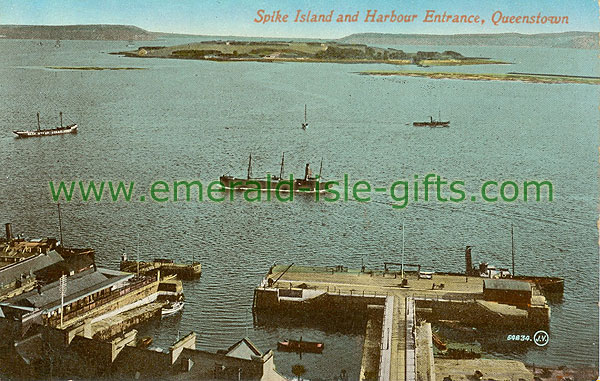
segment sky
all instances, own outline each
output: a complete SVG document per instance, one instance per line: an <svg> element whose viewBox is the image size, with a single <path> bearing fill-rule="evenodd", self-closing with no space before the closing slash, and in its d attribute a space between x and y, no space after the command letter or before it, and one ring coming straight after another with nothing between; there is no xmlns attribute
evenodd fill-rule
<svg viewBox="0 0 600 381"><path fill-rule="evenodd" d="M208 35L224 35L270 37L338 38L354 33L370 32L391 33L417 33L438 34L515 32L520 33L546 33L570 31L600 31L599 18L599 6L597 0L495 0L375 0L369 1L347 0L211 0L119 0L0 0L0 24L43 25L98 24L121 24L134 25L150 31ZM568 16L568 25L492 23L494 12L498 18L499 12L504 16ZM303 13L334 13L334 19L340 14L359 14L358 21L349 23L305 23L293 22L299 9ZM433 10L437 14L478 15L486 21L482 24L452 23L423 23L427 10ZM418 15L412 22L376 23L364 22L367 10L377 10L378 14L387 14ZM279 10L281 15L288 14L288 22L257 23L258 13L261 8L266 15Z"/></svg>

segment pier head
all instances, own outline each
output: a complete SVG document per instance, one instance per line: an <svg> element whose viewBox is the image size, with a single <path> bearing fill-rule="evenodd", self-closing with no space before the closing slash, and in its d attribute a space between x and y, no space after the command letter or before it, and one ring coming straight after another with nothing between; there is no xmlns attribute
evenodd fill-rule
<svg viewBox="0 0 600 381"><path fill-rule="evenodd" d="M258 323L263 324L271 320L287 318L312 324L339 322L361 326L365 336L361 366L361 379L376 380L436 380L452 374L455 378L463 372L466 378L478 371L489 377L503 377L507 376L532 380L533 376L521 362L489 359L468 359L442 360L434 357L431 323L443 321L466 327L499 327L527 329L547 329L550 317L550 308L536 283L509 279L488 279L473 275L411 272L353 270L342 266L330 267L307 267L295 266L274 266L254 292L253 311Z"/></svg>

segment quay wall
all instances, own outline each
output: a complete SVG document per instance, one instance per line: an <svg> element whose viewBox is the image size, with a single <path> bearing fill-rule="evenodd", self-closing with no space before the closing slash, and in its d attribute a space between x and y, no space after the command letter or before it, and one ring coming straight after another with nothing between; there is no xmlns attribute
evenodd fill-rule
<svg viewBox="0 0 600 381"><path fill-rule="evenodd" d="M385 296L378 297L346 294L320 293L316 296L309 298L302 297L301 289L291 291L297 291L298 297L280 297L280 289L272 288L261 288L255 290L253 310L257 325L287 325L296 326L300 325L307 326L307 325L324 328L330 327L340 330L354 331L358 329L362 332L367 321L369 305L385 305ZM289 289L283 289L285 295L289 294Z"/></svg>
<svg viewBox="0 0 600 381"><path fill-rule="evenodd" d="M264 310L272 310L287 311L292 310L297 313L299 309L309 311L320 311L324 310L330 314L331 310L342 311L350 311L355 312L358 310L366 313L369 305L385 305L385 296L364 296L360 293L352 294L331 293L323 292L313 297L306 297L306 292L302 289L290 289L297 292L296 297L292 296L281 296L289 293L289 289L265 288L259 288L255 290L254 301L254 309L259 311Z"/></svg>
<svg viewBox="0 0 600 381"><path fill-rule="evenodd" d="M361 364L360 379L366 381L377 380L377 376L379 372L379 366L383 321L384 306L373 305L368 307L368 314L364 340L363 349L363 354Z"/></svg>
<svg viewBox="0 0 600 381"><path fill-rule="evenodd" d="M162 307L157 304L157 308L152 310L141 313L121 321L117 324L111 325L107 329L101 330L97 332L92 337L99 340L107 340L121 333L126 331L130 328L134 326L152 319L160 318L162 313Z"/></svg>
<svg viewBox="0 0 600 381"><path fill-rule="evenodd" d="M502 314L491 311L474 301L464 300L466 301L450 300L445 301L439 300L421 300L415 299L418 310L418 316L430 321L445 320L458 320L465 324L476 326L515 327L521 327L538 326L547 327L549 324L549 307L536 307L528 308L526 316L516 316L508 314ZM508 308L516 308L511 306Z"/></svg>

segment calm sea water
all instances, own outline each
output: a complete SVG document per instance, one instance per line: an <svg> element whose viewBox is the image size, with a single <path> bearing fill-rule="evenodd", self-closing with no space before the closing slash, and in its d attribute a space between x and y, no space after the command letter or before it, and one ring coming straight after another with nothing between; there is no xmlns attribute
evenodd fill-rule
<svg viewBox="0 0 600 381"><path fill-rule="evenodd" d="M406 226L406 261L441 271L463 271L465 245L474 245L475 259L510 268L510 226L514 223L517 274L563 276L566 280L563 303L552 304L551 337L548 347L489 354L540 364L598 365L598 239L597 232L599 87L590 85L504 83L359 76L358 70L394 69L390 66L372 65L235 63L125 58L106 53L128 49L125 42L62 41L60 49L50 42L0 40L0 121L0 221L13 223L15 231L31 237L57 235L57 213L48 191L48 180L133 180L139 196L156 180L200 180L207 183L224 174L245 175L248 154L253 154L255 175L278 171L281 153L286 152L286 171L301 175L306 161L316 168L323 157L325 178L340 179L346 172L352 180L365 179L380 187L433 172L452 180L465 180L467 191L477 193L482 180L551 180L554 187L554 202L481 203L410 203L406 209L392 209L385 195L374 195L375 203L314 203L310 197L298 197L292 203L202 202L88 202L74 201L63 205L65 244L94 247L99 265L116 268L123 251L135 256L138 245L141 258L168 257L181 261L199 260L204 267L201 280L183 284L188 303L182 316L146 325L141 332L154 335L157 344L165 348L180 334L197 331L199 348L216 351L247 335L263 350L275 348L277 340L300 337L327 342L324 356L276 354L276 363L281 372L290 375L293 363L305 364L308 378L332 378L344 368L358 378L363 338L359 335L299 328L253 327L251 310L253 290L271 264L335 265L381 267L384 261L399 261L402 223ZM514 65L442 68L468 72L530 72L598 76L596 52L579 50L451 47L462 54L511 61ZM81 126L79 135L22 140L12 138L12 129L33 128L38 110L46 127L58 124L58 111ZM453 125L450 129L417 129L406 124L439 113ZM45 66L129 66L146 68L134 71L52 71ZM309 131L300 130L304 104L308 104ZM184 42L184 40L143 43L157 45ZM419 47L399 47L412 52Z"/></svg>

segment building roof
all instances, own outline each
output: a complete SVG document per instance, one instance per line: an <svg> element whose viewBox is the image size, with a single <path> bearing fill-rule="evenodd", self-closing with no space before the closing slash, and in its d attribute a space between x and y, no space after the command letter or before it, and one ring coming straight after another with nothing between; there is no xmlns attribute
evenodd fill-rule
<svg viewBox="0 0 600 381"><path fill-rule="evenodd" d="M46 254L39 254L31 256L31 257L4 267L0 268L0 284L8 284L20 279L22 275L28 275L43 268L47 267L64 260L56 251L51 251Z"/></svg>
<svg viewBox="0 0 600 381"><path fill-rule="evenodd" d="M255 356L261 357L263 355L259 350L248 338L245 338L230 346L225 354L225 355L231 357L239 358L241 359L252 360L252 357Z"/></svg>
<svg viewBox="0 0 600 381"><path fill-rule="evenodd" d="M65 258L65 260L51 265L34 272L36 276L36 279L41 280L47 283L58 280L62 274L71 275L94 267L95 262L92 255L83 254L81 255L76 255Z"/></svg>
<svg viewBox="0 0 600 381"><path fill-rule="evenodd" d="M119 276L115 276L111 274L104 274L103 271L93 271L89 270L73 276L67 277L66 294L64 298L65 304L71 303L99 291L110 287L132 276L131 274L127 274ZM61 302L60 281L56 281L41 288L41 294L36 290L31 291L7 300L8 304L23 305L42 309L51 310L58 308Z"/></svg>
<svg viewBox="0 0 600 381"><path fill-rule="evenodd" d="M531 285L529 282L509 279L484 279L484 289L502 290L507 291L524 291L531 292Z"/></svg>

